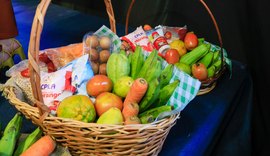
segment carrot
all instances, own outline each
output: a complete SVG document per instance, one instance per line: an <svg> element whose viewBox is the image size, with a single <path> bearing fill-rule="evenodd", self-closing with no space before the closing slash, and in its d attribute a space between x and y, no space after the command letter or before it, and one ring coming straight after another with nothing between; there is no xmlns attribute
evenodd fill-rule
<svg viewBox="0 0 270 156"><path fill-rule="evenodd" d="M143 78L139 78L135 79L126 97L125 96L124 104L124 108L126 104L131 103L139 103L141 99L142 99L146 92L148 88L148 84L146 80Z"/></svg>
<svg viewBox="0 0 270 156"><path fill-rule="evenodd" d="M56 147L56 143L50 136L46 135L42 137L33 144L25 151L20 155L22 156L48 156L53 152Z"/></svg>
<svg viewBox="0 0 270 156"><path fill-rule="evenodd" d="M130 117L126 118L124 123L125 125L134 124L141 124L140 118L137 116L128 116Z"/></svg>
<svg viewBox="0 0 270 156"><path fill-rule="evenodd" d="M122 115L123 115L125 119L129 117L130 116L137 116L139 112L139 107L138 103L127 103L124 107L122 111Z"/></svg>

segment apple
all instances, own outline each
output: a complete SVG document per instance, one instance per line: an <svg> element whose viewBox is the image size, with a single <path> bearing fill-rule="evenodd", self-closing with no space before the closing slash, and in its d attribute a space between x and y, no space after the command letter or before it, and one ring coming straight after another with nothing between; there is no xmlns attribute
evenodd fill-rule
<svg viewBox="0 0 270 156"><path fill-rule="evenodd" d="M89 96L91 96L95 97L102 93L103 92L110 92L112 90L113 86L112 80L108 77L105 75L97 74L99 75L95 75L90 79L89 79L86 85L86 89Z"/></svg>
<svg viewBox="0 0 270 156"><path fill-rule="evenodd" d="M180 58L180 56L179 52L175 49L169 48L166 52L164 57L166 61L170 64L174 64L178 62Z"/></svg>
<svg viewBox="0 0 270 156"><path fill-rule="evenodd" d="M208 77L208 73L207 69L205 65L201 63L196 63L192 65L191 69L193 77L201 81L206 80Z"/></svg>
<svg viewBox="0 0 270 156"><path fill-rule="evenodd" d="M184 43L187 50L192 50L196 47L198 46L198 37L192 32L188 32L185 37L184 39Z"/></svg>
<svg viewBox="0 0 270 156"><path fill-rule="evenodd" d="M100 94L96 97L95 104L95 108L98 115L99 116L100 116L105 112L111 108L114 107L116 107L122 111L123 107L123 102L121 98L113 93L108 92L104 92Z"/></svg>

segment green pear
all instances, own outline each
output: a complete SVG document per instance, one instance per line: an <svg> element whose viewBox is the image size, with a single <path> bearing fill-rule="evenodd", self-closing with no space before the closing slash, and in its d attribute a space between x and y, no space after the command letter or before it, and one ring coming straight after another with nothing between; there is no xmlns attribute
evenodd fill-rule
<svg viewBox="0 0 270 156"><path fill-rule="evenodd" d="M115 107L113 107L111 108L105 112L98 118L97 123L100 124L108 124L119 125L123 125L123 118L121 110Z"/></svg>
<svg viewBox="0 0 270 156"><path fill-rule="evenodd" d="M188 65L187 64L178 62L178 63L175 64L176 67L182 71L188 74L189 75L191 75L191 67Z"/></svg>
<svg viewBox="0 0 270 156"><path fill-rule="evenodd" d="M114 85L113 90L114 93L119 96L123 98L125 98L129 91L132 84L133 84L134 80L129 76L124 76L120 78L119 78Z"/></svg>

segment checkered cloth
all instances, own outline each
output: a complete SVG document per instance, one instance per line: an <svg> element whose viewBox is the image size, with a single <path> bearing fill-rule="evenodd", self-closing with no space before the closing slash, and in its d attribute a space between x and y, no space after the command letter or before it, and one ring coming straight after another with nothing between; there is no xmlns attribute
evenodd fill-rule
<svg viewBox="0 0 270 156"><path fill-rule="evenodd" d="M121 43L121 41L119 37L107 27L104 25L99 29L94 33L94 34L98 36L106 36L110 37L111 40L113 44L113 47L112 52L115 52L120 51Z"/></svg>

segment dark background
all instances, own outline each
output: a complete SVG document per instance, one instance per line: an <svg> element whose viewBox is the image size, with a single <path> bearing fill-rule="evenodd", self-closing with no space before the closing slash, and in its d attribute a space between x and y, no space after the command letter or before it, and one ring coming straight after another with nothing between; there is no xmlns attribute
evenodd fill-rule
<svg viewBox="0 0 270 156"><path fill-rule="evenodd" d="M241 62L247 67L251 74L254 87L252 121L252 129L253 155L270 155L270 107L268 89L270 88L269 81L270 69L269 71L270 63L269 59L270 57L269 43L270 27L270 18L268 17L270 13L270 2L266 0L237 0L215 1L205 0L215 17L220 28L224 47L227 51L230 58ZM130 18L130 32L139 25L149 24L153 26L161 24L171 26L182 26L187 25L188 29L195 32L199 37L203 37L212 43L219 44L216 32L208 14L198 0L152 0L142 1L135 2ZM98 15L107 19L103 1L97 0L88 1L84 0L77 1L73 0L53 0L54 3L63 5L87 13ZM112 0L115 13L116 21L125 25L126 14L131 0Z"/></svg>

